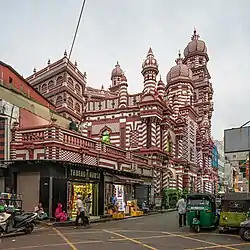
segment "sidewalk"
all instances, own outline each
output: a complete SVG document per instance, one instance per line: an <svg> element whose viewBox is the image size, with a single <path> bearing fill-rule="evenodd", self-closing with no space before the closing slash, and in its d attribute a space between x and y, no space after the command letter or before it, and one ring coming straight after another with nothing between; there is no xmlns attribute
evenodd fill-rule
<svg viewBox="0 0 250 250"><path fill-rule="evenodd" d="M99 216L91 216L90 218L90 222L91 224L95 223L99 223L104 222L116 220L123 220L131 218L136 216L126 216L125 218L121 219L114 219L111 217L102 218ZM72 220L68 221L62 222L42 222L42 224L44 224L48 226L59 227L69 226L73 226L74 225L74 221ZM172 209L168 209L166 210L161 210L153 212L151 212L141 215L144 216L148 216L163 213L174 211L176 210Z"/></svg>

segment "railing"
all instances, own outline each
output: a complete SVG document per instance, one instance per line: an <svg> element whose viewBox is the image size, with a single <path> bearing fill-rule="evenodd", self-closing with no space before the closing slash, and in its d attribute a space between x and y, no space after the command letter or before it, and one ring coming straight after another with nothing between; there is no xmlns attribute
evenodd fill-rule
<svg viewBox="0 0 250 250"><path fill-rule="evenodd" d="M90 149L92 150L96 150L98 142L94 140L84 137L81 135L66 129L62 129L61 127L61 132L63 137L62 140L64 144L68 144L81 147L84 148Z"/></svg>
<svg viewBox="0 0 250 250"><path fill-rule="evenodd" d="M107 144L103 144L102 146L105 146L106 150L105 148L106 153L111 154L111 155L121 157L125 159L126 157L127 159L127 151L121 149Z"/></svg>
<svg viewBox="0 0 250 250"><path fill-rule="evenodd" d="M65 129L53 124L49 125L45 125L37 127L27 128L18 128L12 131L15 135L16 140L20 143L24 142L25 143L29 142L34 143L44 143L48 142L63 143L64 145L77 147L80 149L83 148L90 150L96 153L101 152L107 155L115 156L117 158L127 159L129 161L144 165L151 165L151 160L145 157L123 149L107 144L85 137L78 133L70 130Z"/></svg>
<svg viewBox="0 0 250 250"><path fill-rule="evenodd" d="M145 157L138 155L132 154L132 160L139 163L147 165L149 164L149 159Z"/></svg>
<svg viewBox="0 0 250 250"><path fill-rule="evenodd" d="M22 141L26 142L30 141L35 142L33 141L39 142L44 141L45 137L44 135L44 131L38 131L36 132L26 132L22 133Z"/></svg>

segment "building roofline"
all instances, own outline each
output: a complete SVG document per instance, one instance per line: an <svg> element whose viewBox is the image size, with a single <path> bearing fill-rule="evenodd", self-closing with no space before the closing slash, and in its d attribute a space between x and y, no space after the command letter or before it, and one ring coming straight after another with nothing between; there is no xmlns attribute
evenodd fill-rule
<svg viewBox="0 0 250 250"><path fill-rule="evenodd" d="M7 64L0 60L0 65L1 65L7 68L13 73L16 75L30 87L45 100L52 106L55 108L56 108L54 104L46 98L36 89L22 76L11 66L8 64ZM44 104L39 103L42 105Z"/></svg>

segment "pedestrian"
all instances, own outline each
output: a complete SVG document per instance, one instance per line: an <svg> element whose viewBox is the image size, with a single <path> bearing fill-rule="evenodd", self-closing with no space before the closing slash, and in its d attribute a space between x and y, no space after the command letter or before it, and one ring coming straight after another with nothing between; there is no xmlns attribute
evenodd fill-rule
<svg viewBox="0 0 250 250"><path fill-rule="evenodd" d="M77 196L76 204L77 214L75 224L75 228L78 228L79 224L79 220L81 217L82 222L84 226L90 226L88 217L85 215L85 211L84 206L81 195L79 193Z"/></svg>
<svg viewBox="0 0 250 250"><path fill-rule="evenodd" d="M182 194L181 199L179 199L176 205L177 211L178 209L179 217L179 227L186 226L186 205L185 196L183 195Z"/></svg>
<svg viewBox="0 0 250 250"><path fill-rule="evenodd" d="M89 193L86 198L85 200L86 208L86 216L88 216L89 217L91 213L90 211L91 207L92 200L91 197L91 193Z"/></svg>

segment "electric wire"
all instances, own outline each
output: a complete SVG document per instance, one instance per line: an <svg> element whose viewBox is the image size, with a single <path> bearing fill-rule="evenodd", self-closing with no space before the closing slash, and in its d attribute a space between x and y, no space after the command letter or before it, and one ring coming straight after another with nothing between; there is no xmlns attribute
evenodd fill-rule
<svg viewBox="0 0 250 250"><path fill-rule="evenodd" d="M80 13L77 24L73 39L71 46L70 52L68 58L69 59L70 59L74 46L76 38L80 24L82 18L83 12L86 2L86 0L83 0L83 1Z"/></svg>

